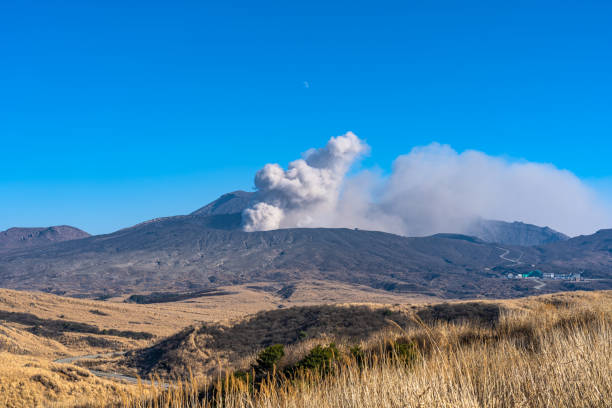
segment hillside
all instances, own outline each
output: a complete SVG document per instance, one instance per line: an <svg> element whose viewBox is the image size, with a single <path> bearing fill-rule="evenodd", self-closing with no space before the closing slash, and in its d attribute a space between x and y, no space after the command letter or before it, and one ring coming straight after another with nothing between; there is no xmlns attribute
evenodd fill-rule
<svg viewBox="0 0 612 408"><path fill-rule="evenodd" d="M230 193L225 194L212 202L197 210L191 213L191 215L212 215L235 214L239 214L247 208L255 197L255 193L242 191L238 190Z"/></svg>
<svg viewBox="0 0 612 408"><path fill-rule="evenodd" d="M527 294L534 285L524 282L506 282L501 275L514 266L499 256L506 252L504 248L462 235L444 234L420 238L410 238L379 232L343 229L289 229L249 233L234 228L240 221L238 213L212 216L183 216L162 218L109 234L62 242L28 250L13 251L0 255L0 286L15 289L35 289L61 294L83 295L132 293L140 291L162 291L193 290L218 286L270 281L283 282L319 280L365 285L373 288L451 298L461 298L478 296L499 297L517 296ZM535 247L512 250L512 254L523 254L525 260L543 269L560 267L586 269L586 275L610 278L611 259L607 241L599 242L606 234L595 234L591 250L573 240ZM559 283L552 283L545 288L549 291L565 289ZM591 284L592 289L608 287L609 281Z"/></svg>
<svg viewBox="0 0 612 408"><path fill-rule="evenodd" d="M525 249L525 264L536 263L542 266L542 271L573 272L578 271L597 279L610 279L612 274L612 229L599 230L594 234L575 237L567 240Z"/></svg>
<svg viewBox="0 0 612 408"><path fill-rule="evenodd" d="M340 344L366 344L375 340L379 335L395 332L401 335L409 333L417 340L419 331L423 335L423 325L434 327L447 324L454 325L467 324L481 333L504 324L507 315L536 314L546 309L573 308L575 312L584 307L603 308L609 317L612 291L595 293L566 293L507 301L469 301L406 306L374 305L323 305L296 307L287 309L264 311L227 324L208 324L191 326L151 346L129 352L118 364L137 370L138 374L144 377L155 374L165 377L186 377L191 373L216 376L220 366L225 370L244 368L245 362L250 362L257 351L272 345L281 344L299 353L315 344L333 341ZM465 336L463 342L478 340ZM288 364L293 358L289 357L284 363Z"/></svg>
<svg viewBox="0 0 612 408"><path fill-rule="evenodd" d="M540 227L535 225L518 222L514 222L510 223L502 221L480 219L470 224L464 234L476 236L486 242L508 245L523 246L535 246L569 239L569 237L548 227Z"/></svg>
<svg viewBox="0 0 612 408"><path fill-rule="evenodd" d="M61 226L56 226L40 228L11 228L4 231L0 232L0 252L4 252L17 249L24 249L47 245L52 243L84 238L91 235L77 228L63 225Z"/></svg>
<svg viewBox="0 0 612 408"><path fill-rule="evenodd" d="M565 406L605 406L612 389L609 382L609 348L611 292L576 292L507 300L464 301L393 304L355 304L315 305L267 309L248 315L238 315L231 319L198 321L197 313L215 308L216 300L140 306L122 303L82 300L37 293L0 290L0 309L25 308L40 319L65 310L65 320L91 316L100 327L130 330L147 321L151 330L162 330L172 335L147 343L133 343L128 354L113 353L52 362L55 356L75 353L75 343L65 344L46 338L39 327L28 328L10 321L0 322L0 345L9 338L8 348L0 349L0 405L10 407L54 406L77 407L144 407L175 406L198 407L223 406L232 407L273 406L282 398L297 406L312 407L380 406L380 395L390 396L400 407L409 399L413 403L428 401L427 406L473 406L474 396L494 407L516 406L523 401L540 402L532 406L547 407L553 395ZM249 393L249 387L232 387L221 405L215 403L218 372L227 372L231 382L252 371L263 348L279 343L284 349L275 370L260 373L264 376L281 373L265 392ZM287 383L282 373L289 373L314 354L326 350L335 350L330 361L334 369L324 376L312 371ZM160 376L163 383L153 387L129 384L137 374ZM563 387L568 378L575 378L573 384L583 395L571 387ZM496 397L487 401L488 395L503 396L502 405ZM93 305L97 313L82 313ZM255 292L266 291L269 286L261 286ZM93 350L82 350L80 354L91 354ZM173 383L177 387L165 387L164 383ZM245 292L237 300L249 298ZM470 389L468 394L454 392ZM141 317L139 322L126 320ZM217 311L229 308L223 304Z"/></svg>
<svg viewBox="0 0 612 408"><path fill-rule="evenodd" d="M219 222L223 226L235 219L232 215L172 217L142 224L111 234L64 242L27 251L13 251L0 257L0 286L17 289L36 289L57 293L84 294L179 290L267 281L287 282L314 279L366 285L375 288L446 297L468 297L484 293L490 296L510 296L520 293L483 269L504 263L498 256L502 252L494 246L469 237L454 235L441 235L423 238L409 238L378 232L337 229L291 229L250 233L212 228Z"/></svg>
<svg viewBox="0 0 612 408"><path fill-rule="evenodd" d="M205 294L175 301L141 304L127 302L125 296L103 300L81 299L38 292L0 289L0 350L21 354L51 357L100 351L114 351L139 346L175 333L188 325L200 322L228 322L259 311L324 303L363 302L393 304L419 304L438 300L434 298L411 296L351 285L334 284L318 281L310 281L287 286L272 282L218 288L225 293L219 296L209 296ZM119 335L115 333L128 331L152 334L142 339Z"/></svg>

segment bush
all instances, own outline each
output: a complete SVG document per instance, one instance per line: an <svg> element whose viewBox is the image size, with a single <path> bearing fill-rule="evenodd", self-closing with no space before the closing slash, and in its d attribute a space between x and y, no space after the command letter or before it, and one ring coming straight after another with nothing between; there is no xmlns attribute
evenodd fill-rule
<svg viewBox="0 0 612 408"><path fill-rule="evenodd" d="M315 370L323 373L327 373L331 371L333 362L339 358L339 351L334 343L330 343L328 346L324 347L317 345L301 360L296 364L295 369Z"/></svg>
<svg viewBox="0 0 612 408"><path fill-rule="evenodd" d="M284 346L281 344L277 344L268 347L262 350L258 355L256 359L256 362L253 366L257 377L263 377L271 373L278 364L281 359L284 355Z"/></svg>

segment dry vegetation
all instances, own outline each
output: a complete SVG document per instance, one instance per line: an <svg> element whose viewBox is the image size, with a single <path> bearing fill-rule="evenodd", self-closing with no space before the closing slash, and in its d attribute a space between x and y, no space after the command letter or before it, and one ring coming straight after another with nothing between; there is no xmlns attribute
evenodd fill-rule
<svg viewBox="0 0 612 408"><path fill-rule="evenodd" d="M299 408L372 407L608 407L612 404L612 292L574 292L503 301L458 302L417 306L395 305L305 307L265 312L226 326L208 324L205 335L208 341L205 345L191 344L205 353L226 350L225 372L216 377L186 376L180 381L171 381L170 388L120 385L88 375L87 370L69 365L43 363L38 359L1 353L0 360L11 362L0 369L0 406L16 406L109 407L229 407L294 407ZM285 353L267 379L232 375L239 368L248 373L262 347L277 342L285 343ZM296 370L316 345L326 345L336 341L339 350L326 370ZM396 344L409 344L410 358L400 358ZM306 327L305 334L295 337L296 327ZM188 343L179 342L177 352ZM358 344L360 353L350 352ZM355 325L345 323L358 319ZM193 358L188 352L182 358Z"/></svg>
<svg viewBox="0 0 612 408"><path fill-rule="evenodd" d="M42 359L34 357L17 355L5 352L0 352L0 406L9 408L64 407L74 407L86 404L90 401L106 401L109 397L113 398L121 393L130 393L132 388L115 382L103 380L92 375L88 370L67 364L54 364Z"/></svg>
<svg viewBox="0 0 612 408"><path fill-rule="evenodd" d="M154 407L156 403L173 407L205 407L209 406L242 407L311 407L316 408L349 407L609 407L612 402L612 323L611 308L612 292L590 294L581 293L557 295L506 302L507 310L493 327L468 323L443 323L386 333L361 344L366 353L365 364L359 364L349 357L340 358L334 365L333 373L326 375L315 372L307 372L289 381L281 377L254 388L229 375L218 381L216 388L209 388L209 398L202 400L201 385L186 384L164 393L152 401L135 400L123 405L135 407ZM416 358L407 363L381 351L391 342L409 342L417 345L419 351ZM303 357L304 347L293 347L284 358L284 365Z"/></svg>
<svg viewBox="0 0 612 408"><path fill-rule="evenodd" d="M103 328L112 328L120 330L149 331L158 336L167 336L192 323L200 321L206 322L231 320L262 310L267 310L295 305L307 305L327 303L366 302L385 304L402 303L421 303L438 299L419 295L396 294L357 285L337 284L320 281L297 282L294 291L288 299L276 294L284 286L274 283L262 283L218 288L232 293L224 296L202 297L175 302L142 305L123 302L128 296L100 301L59 296L40 292L31 292L0 289L0 311L30 313L45 319L63 319L97 325Z"/></svg>

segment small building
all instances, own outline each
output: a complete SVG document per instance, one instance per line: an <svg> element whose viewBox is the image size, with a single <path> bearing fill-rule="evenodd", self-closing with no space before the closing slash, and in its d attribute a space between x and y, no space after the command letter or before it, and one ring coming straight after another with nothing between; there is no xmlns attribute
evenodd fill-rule
<svg viewBox="0 0 612 408"><path fill-rule="evenodd" d="M544 272L542 275L544 279L554 279L555 275L554 272Z"/></svg>
<svg viewBox="0 0 612 408"><path fill-rule="evenodd" d="M542 272L538 270L532 270L532 271L523 274L521 275L525 278L539 278L543 276Z"/></svg>

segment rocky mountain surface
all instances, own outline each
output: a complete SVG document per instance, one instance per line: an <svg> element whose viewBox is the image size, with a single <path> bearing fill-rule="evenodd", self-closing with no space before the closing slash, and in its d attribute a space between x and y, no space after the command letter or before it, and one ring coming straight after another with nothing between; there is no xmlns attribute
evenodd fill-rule
<svg viewBox="0 0 612 408"><path fill-rule="evenodd" d="M486 242L496 243L508 245L529 246L539 245L554 242L567 240L569 237L548 227L540 227L535 225L516 222L511 223L502 221L479 219L470 224L465 234L476 236Z"/></svg>
<svg viewBox="0 0 612 408"><path fill-rule="evenodd" d="M242 213L242 211L248 207L255 197L255 193L242 191L238 190L230 193L225 194L214 201L199 209L190 214L193 215L219 215L237 213Z"/></svg>
<svg viewBox="0 0 612 408"><path fill-rule="evenodd" d="M63 225L61 226L56 226L37 228L11 228L4 231L0 232L0 252L4 252L17 249L31 248L58 242L84 238L91 235L77 228L69 226Z"/></svg>
<svg viewBox="0 0 612 408"><path fill-rule="evenodd" d="M343 229L289 229L248 233L235 228L240 224L239 213L208 216L193 215L163 218L109 234L62 242L31 249L7 252L0 257L0 287L19 289L36 289L62 294L128 293L149 291L190 290L226 285L268 281L285 282L314 279L365 285L373 288L455 298L480 296L503 297L523 294L533 284L503 279L508 270L530 268L532 264L542 270L557 269L581 271L587 276L609 278L612 267L612 231L602 231L590 237L581 237L537 247L500 247L472 237L453 234L440 234L429 237L411 238L380 232ZM550 283L546 290L554 290L556 286ZM516 258L522 259L516 263L507 260Z"/></svg>
<svg viewBox="0 0 612 408"><path fill-rule="evenodd" d="M550 282L537 288L546 291L612 287L612 230L602 230L595 234L570 239L552 230L525 224L482 220L478 224L483 238L456 234L439 234L428 237L411 238L381 232L335 228L300 228L258 232L243 232L241 213L236 211L252 200L252 193L237 191L226 195L190 215L155 219L106 235L92 236L71 227L53 227L46 229L11 229L3 233L4 252L0 253L0 287L41 290L61 294L92 296L111 294L181 291L190 292L227 285L267 282L288 283L312 279L368 286L372 288L450 298L518 296L533 292L534 282L505 279L507 274L534 270L573 273L581 273L583 277L600 279L587 283ZM531 246L514 246L515 242Z"/></svg>

